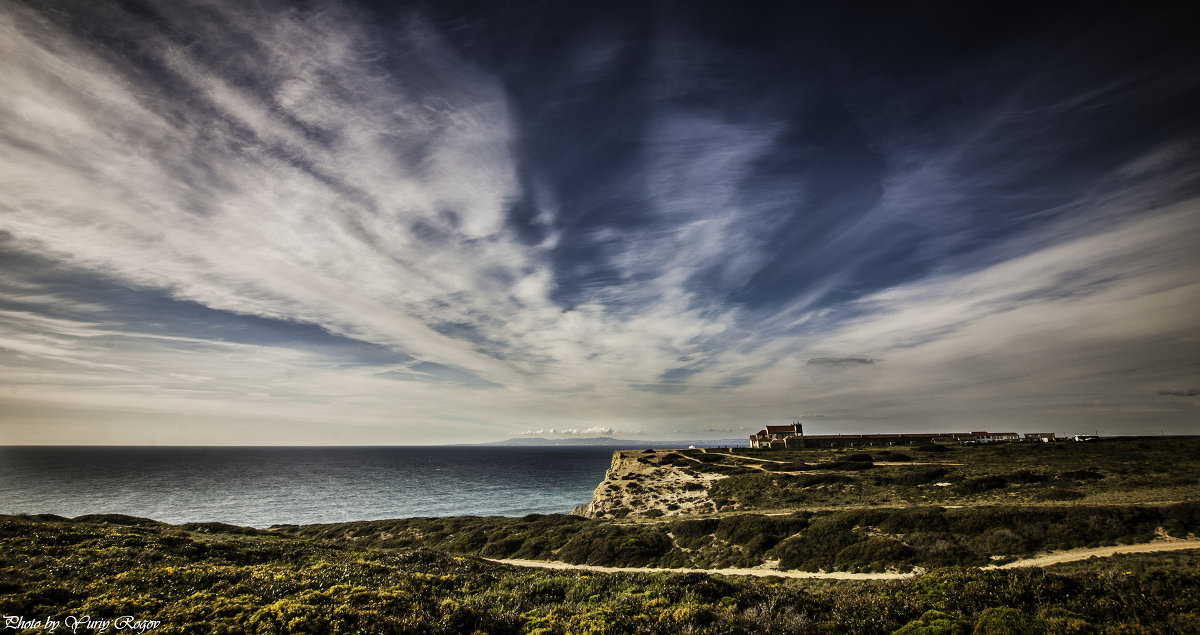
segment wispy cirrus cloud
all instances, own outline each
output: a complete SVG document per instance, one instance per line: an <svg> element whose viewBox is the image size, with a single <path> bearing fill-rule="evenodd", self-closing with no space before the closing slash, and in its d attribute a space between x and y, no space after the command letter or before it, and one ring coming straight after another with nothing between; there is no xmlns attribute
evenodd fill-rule
<svg viewBox="0 0 1200 635"><path fill-rule="evenodd" d="M1133 426L1143 410L1181 426L1193 414L1154 397L1163 382L1194 376L1197 340L1190 316L1200 309L1200 288L1187 271L1199 264L1189 245L1200 236L1200 216L1193 200L1153 216L1136 218L1095 234L1070 238L981 269L935 276L857 299L854 314L814 328L821 334L801 351L868 350L888 361L885 365L854 363L838 367L863 369L854 379L805 373L812 361L783 362L773 371L789 378L805 411L819 411L855 419L884 415L891 426L897 421L967 421L1012 426L1014 421L1059 426L1084 419Z"/></svg>
<svg viewBox="0 0 1200 635"><path fill-rule="evenodd" d="M181 5L4 5L0 16L0 159L0 373L7 388L4 441L138 439L150 421L180 416L165 439L181 442L234 441L250 421L262 440L402 442L551 430L567 435L636 428L653 435L681 429L730 430L809 412L847 426L1049 426L1086 419L1119 428L1144 415L1183 429L1194 413L1173 387L1195 385L1196 255L1198 225L1195 126L1175 123L1195 85L1192 60L1107 71L1083 63L1099 39L1085 31L1069 46L1051 38L1037 71L1027 72L1031 52L1007 43L994 56L964 55L931 72L893 80L886 42L847 65L833 35L809 32L822 64L790 64L699 19L645 27L646 13L592 26L546 8L549 27L581 30L556 53L476 16L447 21L438 10L381 14L322 2L304 9L268 2L248 7L215 1ZM806 44L782 57L806 59Z"/></svg>
<svg viewBox="0 0 1200 635"><path fill-rule="evenodd" d="M144 39L144 51L166 77L154 86L64 36L31 11L13 11L4 17L6 57L23 60L5 70L4 84L16 90L2 104L11 153L2 170L8 208L2 224L22 249L49 251L133 285L170 290L175 297L233 312L313 322L330 329L488 373L505 373L507 369L429 327L435 313L449 320L473 309L454 297L467 292L484 307L514 302L500 281L539 266L501 233L505 204L516 186L506 146L510 139L503 94L492 80L463 66L416 22L403 34L406 76L397 77L371 62L372 38L334 10L306 15L276 11L224 13L166 6L154 25L130 16L121 30ZM169 28L196 29L205 24L239 34L196 51L170 39ZM184 99L157 94L164 81L195 97ZM302 43L316 41L323 46L301 52Z"/></svg>
<svg viewBox="0 0 1200 635"><path fill-rule="evenodd" d="M813 366L830 366L837 367L853 365L873 364L881 360L867 357L818 357L806 360L806 365Z"/></svg>

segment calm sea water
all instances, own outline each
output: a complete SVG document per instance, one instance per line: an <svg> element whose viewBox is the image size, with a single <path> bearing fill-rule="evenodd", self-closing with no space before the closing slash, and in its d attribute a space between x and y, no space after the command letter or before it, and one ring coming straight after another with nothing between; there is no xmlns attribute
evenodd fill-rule
<svg viewBox="0 0 1200 635"><path fill-rule="evenodd" d="M94 513L119 513L170 522L215 521L259 527L289 523L302 524L426 516L475 515L519 516L532 513L565 513L590 500L594 489L603 479L614 449L609 447L492 447L228 448L64 447L0 447L0 514L49 513L70 517Z"/></svg>

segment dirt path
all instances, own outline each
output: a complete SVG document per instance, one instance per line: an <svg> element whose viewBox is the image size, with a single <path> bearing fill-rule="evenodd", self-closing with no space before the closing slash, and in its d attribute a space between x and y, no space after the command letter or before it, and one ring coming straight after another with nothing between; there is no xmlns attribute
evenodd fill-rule
<svg viewBox="0 0 1200 635"><path fill-rule="evenodd" d="M613 567L572 564L556 561L509 559L488 559L494 562L516 566L564 570L581 570L601 572L629 572L640 573L659 572L682 573L700 573L764 577L769 576L802 579L878 580L891 580L915 577L918 572L900 573L865 573L784 571L762 568L697 569L685 568ZM980 569L1005 569L1031 567L1041 567L1087 559L1093 557L1106 557L1126 553L1147 553L1194 549L1200 549L1200 539L1179 539L1137 544L1095 548L1084 548L1054 552L1001 565L988 565Z"/></svg>
<svg viewBox="0 0 1200 635"><path fill-rule="evenodd" d="M1085 560L1092 557L1109 557L1120 554L1161 552L1194 549L1200 549L1200 539L1176 539L1146 543L1094 548L1085 548L1059 551L1015 561L999 566L991 565L982 568L987 569L1005 569L1029 567L1041 567L1070 562Z"/></svg>
<svg viewBox="0 0 1200 635"><path fill-rule="evenodd" d="M563 570L580 570L611 573L616 572L650 573L657 572L682 573L700 573L765 577L772 576L791 578L821 579L872 580L901 579L911 577L913 573L868 573L780 571L762 568L737 568L715 569L633 567L614 567L572 564L556 561L505 559L487 559L493 562L517 566Z"/></svg>
<svg viewBox="0 0 1200 635"><path fill-rule="evenodd" d="M804 475L810 474L827 473L819 470L777 471L765 469L765 464L769 463L780 464L798 462L796 461L782 460L757 457L740 456L732 453L714 452L712 454L738 460L737 466L746 467L769 473L793 475L799 474ZM962 463L923 462L919 461L889 462L878 461L873 464L877 466L898 466L939 465L962 466ZM702 465L708 465L693 456L680 453L682 457ZM706 449L700 449L702 454L711 454Z"/></svg>

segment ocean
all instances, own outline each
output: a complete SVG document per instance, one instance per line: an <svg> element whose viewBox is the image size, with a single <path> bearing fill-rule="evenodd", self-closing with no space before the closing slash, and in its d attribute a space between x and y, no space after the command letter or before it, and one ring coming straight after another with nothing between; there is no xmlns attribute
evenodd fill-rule
<svg viewBox="0 0 1200 635"><path fill-rule="evenodd" d="M411 517L471 515L521 516L533 513L569 513L575 506L589 502L596 486L603 480L615 448L571 446L533 447L427 446L385 447L104 447L0 446L0 514L47 513L70 517L86 514L115 513L144 517L171 523L214 521L257 527Z"/></svg>

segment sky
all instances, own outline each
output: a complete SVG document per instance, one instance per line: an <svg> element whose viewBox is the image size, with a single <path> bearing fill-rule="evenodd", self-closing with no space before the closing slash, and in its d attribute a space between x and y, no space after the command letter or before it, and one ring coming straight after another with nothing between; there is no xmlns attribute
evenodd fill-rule
<svg viewBox="0 0 1200 635"><path fill-rule="evenodd" d="M17 1L0 6L0 444L463 444L525 437L726 440L799 418L808 433L996 431L1121 434L1200 434L1200 44L1196 8L960 2L858 3L536 2Z"/></svg>

